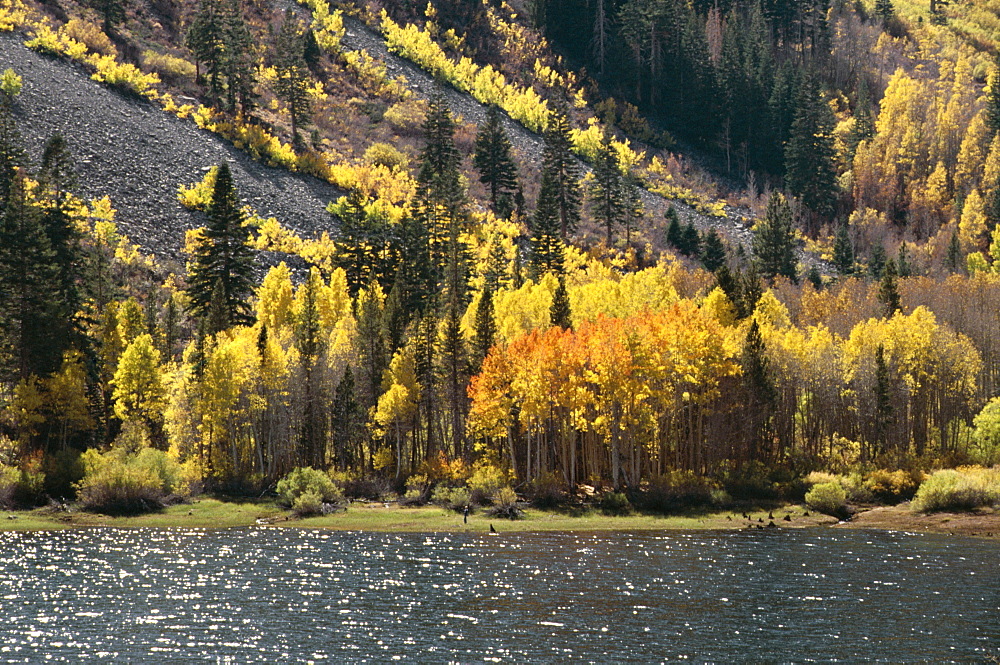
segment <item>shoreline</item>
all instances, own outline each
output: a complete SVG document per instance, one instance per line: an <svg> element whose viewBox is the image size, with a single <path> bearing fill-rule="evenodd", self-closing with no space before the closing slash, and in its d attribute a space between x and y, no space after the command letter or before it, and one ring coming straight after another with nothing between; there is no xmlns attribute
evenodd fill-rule
<svg viewBox="0 0 1000 665"><path fill-rule="evenodd" d="M499 532L619 532L658 530L669 531L826 528L869 529L954 535L1000 541L1000 510L987 510L965 513L915 513L907 506L863 506L847 523L811 510L801 504L787 504L750 510L694 511L676 515L656 515L637 513L625 516L608 516L595 509L576 511L527 509L523 519L513 521L491 517L480 511L472 512L466 524L462 515L438 506L408 507L382 503L353 503L347 510L328 515L299 519L270 501L237 501L205 497L187 503L174 505L153 513L118 517L82 511L65 512L42 508L26 511L0 511L0 532L14 532L92 528L171 528L214 529L256 526L347 531L487 533L492 523Z"/></svg>

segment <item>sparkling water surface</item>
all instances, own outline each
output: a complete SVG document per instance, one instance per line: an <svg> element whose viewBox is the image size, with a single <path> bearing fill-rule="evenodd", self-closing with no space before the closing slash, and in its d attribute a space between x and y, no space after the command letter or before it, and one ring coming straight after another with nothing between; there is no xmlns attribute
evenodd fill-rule
<svg viewBox="0 0 1000 665"><path fill-rule="evenodd" d="M787 530L743 532L513 533L493 537L451 534L387 534L264 528L222 530L106 529L0 534L0 662L394 662L625 662L868 661L981 662L1000 655L1000 544L965 538L865 531Z"/></svg>

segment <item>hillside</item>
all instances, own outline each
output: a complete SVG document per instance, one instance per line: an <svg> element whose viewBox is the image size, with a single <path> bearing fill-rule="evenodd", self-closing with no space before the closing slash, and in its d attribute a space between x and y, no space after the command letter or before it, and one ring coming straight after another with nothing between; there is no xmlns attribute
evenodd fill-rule
<svg viewBox="0 0 1000 665"><path fill-rule="evenodd" d="M90 198L109 196L118 212L116 221L131 240L159 257L178 258L185 230L202 225L199 214L186 210L177 200L177 188L199 180L210 166L229 161L243 200L263 215L276 215L292 228L311 235L332 226L325 206L344 192L313 177L262 165L218 136L163 111L149 101L132 98L98 84L76 65L28 50L18 35L0 33L0 60L21 74L25 84L14 108L20 131L30 153L37 159L47 138L54 134L63 134L76 160L80 195Z"/></svg>

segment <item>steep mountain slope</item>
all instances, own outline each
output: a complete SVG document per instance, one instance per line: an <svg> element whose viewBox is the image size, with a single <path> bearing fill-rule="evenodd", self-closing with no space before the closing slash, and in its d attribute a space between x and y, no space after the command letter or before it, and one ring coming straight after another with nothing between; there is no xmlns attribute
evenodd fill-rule
<svg viewBox="0 0 1000 665"><path fill-rule="evenodd" d="M148 101L128 98L95 82L73 64L38 54L26 48L17 34L0 34L0 63L17 71L25 83L15 105L19 130L32 158L37 161L46 138L60 132L67 140L78 163L78 192L89 199L108 195L118 212L117 220L122 231L148 251L163 257L177 257L185 230L202 224L197 214L184 209L177 201L177 186L199 180L207 168L228 159L242 199L262 215L276 216L291 228L310 234L332 226L325 204L343 194L338 188L312 177L262 165L217 136L164 111Z"/></svg>

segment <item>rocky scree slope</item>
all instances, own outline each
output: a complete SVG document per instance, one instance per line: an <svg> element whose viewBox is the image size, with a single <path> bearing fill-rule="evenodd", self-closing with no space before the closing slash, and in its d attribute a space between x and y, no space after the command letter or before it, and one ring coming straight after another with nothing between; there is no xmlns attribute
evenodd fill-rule
<svg viewBox="0 0 1000 665"><path fill-rule="evenodd" d="M186 210L177 200L177 187L199 181L209 167L228 160L241 198L263 216L274 216L290 228L310 236L333 226L333 220L324 207L345 192L313 177L264 166L219 137L196 126L192 121L179 119L146 100L130 98L93 81L78 65L30 51L18 34L0 34L0 70L11 67L23 78L23 88L14 105L20 135L31 160L38 162L46 138L60 132L67 141L77 164L77 194L87 199L109 196L118 213L116 219L119 229L148 252L163 258L179 259L185 230L204 224L204 215Z"/></svg>

